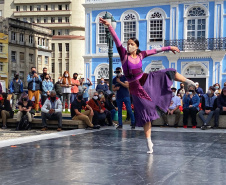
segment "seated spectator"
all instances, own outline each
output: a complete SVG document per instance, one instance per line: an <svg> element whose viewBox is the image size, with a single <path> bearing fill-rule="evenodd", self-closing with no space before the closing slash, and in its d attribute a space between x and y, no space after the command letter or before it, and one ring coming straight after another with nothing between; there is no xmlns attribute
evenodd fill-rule
<svg viewBox="0 0 226 185"><path fill-rule="evenodd" d="M29 122L25 129L31 129L32 121L32 116L30 112L32 108L32 103L30 99L29 101L28 95L25 95L25 97L24 95L18 103L19 106L19 110L17 114L17 126L16 130L20 130L21 126L20 123L22 116L27 115L28 119L28 123Z"/></svg>
<svg viewBox="0 0 226 185"><path fill-rule="evenodd" d="M112 120L113 120L116 113L117 113L118 109L116 101L116 97L114 93L113 93L110 95L109 96L105 104L106 109L107 109L111 112Z"/></svg>
<svg viewBox="0 0 226 185"><path fill-rule="evenodd" d="M195 91L195 86L191 85L188 86L188 91L183 97L183 122L184 128L187 128L188 119L189 113L192 119L192 128L196 128L197 123L196 118L196 114L198 113L199 107L200 99L196 92Z"/></svg>
<svg viewBox="0 0 226 185"><path fill-rule="evenodd" d="M56 91L56 95L61 101L62 102L63 102L62 91L61 83L62 77L59 77L58 80L54 85L54 90Z"/></svg>
<svg viewBox="0 0 226 185"><path fill-rule="evenodd" d="M42 83L42 97L41 95L42 100L40 101L42 101L42 105L43 105L47 98L50 94L50 93L53 89L53 84L50 80L49 78L49 74L47 74L46 73L45 78Z"/></svg>
<svg viewBox="0 0 226 185"><path fill-rule="evenodd" d="M221 94L217 97L217 109L215 111L215 118L214 127L212 128L217 129L219 125L219 115L226 115L226 87L223 87Z"/></svg>
<svg viewBox="0 0 226 185"><path fill-rule="evenodd" d="M174 114L176 115L175 120L175 122L174 127L178 127L178 124L180 119L181 113L179 109L179 106L181 106L181 99L177 96L176 95L176 90L178 90L174 87L171 88L172 92L172 97L170 106L167 112L167 113L162 115L164 122L164 126L169 126L168 124L168 120L167 115L169 115L169 116Z"/></svg>
<svg viewBox="0 0 226 185"><path fill-rule="evenodd" d="M105 92L101 90L99 91L98 92L98 100L99 100L103 97L105 96L104 93Z"/></svg>
<svg viewBox="0 0 226 185"><path fill-rule="evenodd" d="M7 127L6 122L7 124L7 119L10 118L14 117L13 116L13 114L12 109L10 105L10 101L7 98L7 93L4 93L0 94L0 107L2 122L3 124L2 129L6 129Z"/></svg>
<svg viewBox="0 0 226 185"><path fill-rule="evenodd" d="M92 108L94 113L93 122L94 125L105 125L105 119L107 118L109 125L110 127L113 124L112 121L111 113L109 111L105 111L105 109L104 104L100 104L102 103L98 100L98 94L99 93L95 92L93 97L92 99L88 101L88 105Z"/></svg>
<svg viewBox="0 0 226 185"><path fill-rule="evenodd" d="M215 89L215 95L218 96L221 94L221 88L219 83L214 84L213 86Z"/></svg>
<svg viewBox="0 0 226 185"><path fill-rule="evenodd" d="M108 90L109 88L105 82L104 84L104 78L102 77L100 82L101 83L96 86L96 90L97 92L101 91L105 91L104 92Z"/></svg>
<svg viewBox="0 0 226 185"><path fill-rule="evenodd" d="M198 82L194 83L196 84L196 92L200 98L203 94L204 94L203 89L200 87Z"/></svg>
<svg viewBox="0 0 226 185"><path fill-rule="evenodd" d="M226 86L226 82L224 82L224 88Z"/></svg>
<svg viewBox="0 0 226 185"><path fill-rule="evenodd" d="M61 131L62 129L62 103L59 98L56 97L56 92L52 90L50 93L50 97L46 100L42 108L41 107L42 114L41 112L42 119L42 123L43 129L42 127L41 131L45 131L49 128L47 128L46 119L53 120L58 120L58 127L57 131Z"/></svg>
<svg viewBox="0 0 226 185"><path fill-rule="evenodd" d="M213 117L215 112L214 112L217 107L217 96L213 93L215 92L215 88L212 86L210 86L208 91L206 95L205 93L202 98L202 109L199 113L199 116L203 123L202 127L200 128L203 130L211 128L211 126L209 126L209 123L212 118ZM208 115L206 119L205 118L204 116L205 114Z"/></svg>
<svg viewBox="0 0 226 185"><path fill-rule="evenodd" d="M93 126L92 121L94 114L93 109L88 105L86 103L83 99L83 94L79 92L75 100L72 102L71 107L71 114L72 120L81 120L85 122L87 126L87 128L99 129L101 127L98 125L94 125ZM87 111L81 113L82 107L85 107L89 110L85 110Z"/></svg>

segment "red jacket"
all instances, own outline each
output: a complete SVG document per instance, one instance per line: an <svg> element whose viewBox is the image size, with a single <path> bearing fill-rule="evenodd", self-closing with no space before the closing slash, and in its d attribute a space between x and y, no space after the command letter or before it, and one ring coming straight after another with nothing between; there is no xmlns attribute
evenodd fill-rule
<svg viewBox="0 0 226 185"><path fill-rule="evenodd" d="M91 99L88 101L88 105L93 109L93 111L101 112L99 111L102 109L105 110L104 104L100 104L102 103L98 100L97 101L100 106L100 107L97 105L93 99ZM101 107L101 109L99 108Z"/></svg>

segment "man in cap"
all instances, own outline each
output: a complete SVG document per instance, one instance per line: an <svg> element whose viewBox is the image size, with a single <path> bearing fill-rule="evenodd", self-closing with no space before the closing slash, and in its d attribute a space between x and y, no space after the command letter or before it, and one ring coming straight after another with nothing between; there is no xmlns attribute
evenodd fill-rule
<svg viewBox="0 0 226 185"><path fill-rule="evenodd" d="M226 87L223 87L221 94L217 97L217 107L215 111L215 116L214 127L213 127L214 129L218 128L219 124L219 115L226 115Z"/></svg>
<svg viewBox="0 0 226 185"><path fill-rule="evenodd" d="M23 92L23 83L19 78L19 73L16 73L15 72L14 77L10 84L10 93L12 93L12 100L13 98L12 106L12 110L14 111L16 107L16 103L20 98L20 97Z"/></svg>
<svg viewBox="0 0 226 185"><path fill-rule="evenodd" d="M132 111L131 105L130 96L128 88L129 88L129 84L125 76L123 75L122 74L122 69L119 67L118 66L114 72L116 75L117 76L113 79L113 83L112 89L113 91L117 91L116 100L118 108L118 121L119 125L117 128L117 129L121 129L123 127L122 122L122 110L123 102L125 103L128 114L129 113L131 120L131 129L135 129L135 120L134 115Z"/></svg>
<svg viewBox="0 0 226 185"><path fill-rule="evenodd" d="M211 126L209 126L209 123L213 116L214 116L214 112L217 107L217 96L213 93L215 92L215 88L212 86L210 86L209 89L206 94L203 95L202 100L202 109L198 114L203 123L202 127L200 128L203 130L211 128ZM205 119L204 115L207 115L207 118Z"/></svg>
<svg viewBox="0 0 226 185"><path fill-rule="evenodd" d="M169 126L168 124L168 120L167 115L170 116L174 114L176 115L175 120L175 122L174 127L178 127L178 124L180 119L181 113L179 107L180 105L181 107L181 100L177 95L176 97L176 93L177 89L174 87L171 88L172 92L172 97L170 107L168 109L167 113L162 115L162 117L164 121L164 126Z"/></svg>

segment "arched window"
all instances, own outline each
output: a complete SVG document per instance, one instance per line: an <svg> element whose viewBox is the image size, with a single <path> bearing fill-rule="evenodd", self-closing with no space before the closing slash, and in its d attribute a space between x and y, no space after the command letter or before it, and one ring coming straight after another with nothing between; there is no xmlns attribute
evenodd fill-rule
<svg viewBox="0 0 226 185"><path fill-rule="evenodd" d="M207 14L205 10L201 7L199 6L195 6L191 8L190 8L187 13L187 40L190 41L195 40L193 39L202 40L206 38L206 22Z"/></svg>
<svg viewBox="0 0 226 185"><path fill-rule="evenodd" d="M164 21L163 17L162 12L156 11L152 11L154 12L150 13L149 18L149 42L163 41L163 23L164 25L163 21Z"/></svg>
<svg viewBox="0 0 226 185"><path fill-rule="evenodd" d="M122 39L123 43L127 42L129 40L127 39L134 38L138 38L138 15L135 11L129 10L131 11L127 11L123 13L121 18L122 26Z"/></svg>
<svg viewBox="0 0 226 185"><path fill-rule="evenodd" d="M145 69L145 73L147 73L160 70L165 69L165 68L162 63L162 61L150 61L152 62L148 65L147 66Z"/></svg>

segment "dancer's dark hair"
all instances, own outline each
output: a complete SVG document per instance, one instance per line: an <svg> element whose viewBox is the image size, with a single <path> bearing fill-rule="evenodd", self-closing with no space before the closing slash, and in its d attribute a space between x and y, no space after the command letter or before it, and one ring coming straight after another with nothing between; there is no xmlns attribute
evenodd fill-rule
<svg viewBox="0 0 226 185"><path fill-rule="evenodd" d="M133 40L136 44L138 48L136 53L137 55L142 52L141 51L139 48L139 40L137 38L133 37L134 38L130 38L129 40Z"/></svg>

